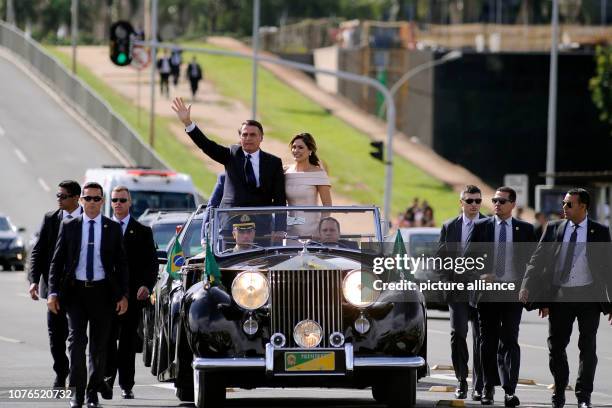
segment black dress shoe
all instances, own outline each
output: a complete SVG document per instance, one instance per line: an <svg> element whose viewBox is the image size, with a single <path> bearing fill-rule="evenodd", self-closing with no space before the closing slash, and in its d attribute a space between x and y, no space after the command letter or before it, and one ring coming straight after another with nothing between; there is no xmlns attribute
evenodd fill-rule
<svg viewBox="0 0 612 408"><path fill-rule="evenodd" d="M515 407L519 405L520 405L520 401L516 395L512 394L513 395L506 394L504 398L504 406L507 407Z"/></svg>
<svg viewBox="0 0 612 408"><path fill-rule="evenodd" d="M464 380L459 382L458 386L455 391L455 398L458 399L466 399L467 397L468 387L467 382Z"/></svg>
<svg viewBox="0 0 612 408"><path fill-rule="evenodd" d="M474 390L472 391L471 397L473 401L481 401L482 397L482 391Z"/></svg>
<svg viewBox="0 0 612 408"><path fill-rule="evenodd" d="M102 398L107 400L111 400L113 397L113 389L105 380L100 387L99 392Z"/></svg>
<svg viewBox="0 0 612 408"><path fill-rule="evenodd" d="M56 389L64 389L66 385L66 377L64 377L56 376L54 381L53 384L53 388Z"/></svg>
<svg viewBox="0 0 612 408"><path fill-rule="evenodd" d="M480 401L482 405L493 405L494 403L494 390L489 390L491 391L485 390Z"/></svg>
<svg viewBox="0 0 612 408"><path fill-rule="evenodd" d="M122 390L122 398L127 399L134 399L134 394L132 390Z"/></svg>
<svg viewBox="0 0 612 408"><path fill-rule="evenodd" d="M582 402L578 402L578 408L592 408L592 403L591 405L590 401L580 401Z"/></svg>

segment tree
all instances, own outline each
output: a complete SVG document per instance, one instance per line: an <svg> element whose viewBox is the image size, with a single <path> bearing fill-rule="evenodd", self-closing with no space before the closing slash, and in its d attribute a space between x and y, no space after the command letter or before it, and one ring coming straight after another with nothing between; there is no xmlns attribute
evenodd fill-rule
<svg viewBox="0 0 612 408"><path fill-rule="evenodd" d="M599 119L607 124L610 128L610 132L612 136L612 45L600 45L596 47L596 65L595 76L589 82L589 88L591 92L592 99L595 105L600 112Z"/></svg>

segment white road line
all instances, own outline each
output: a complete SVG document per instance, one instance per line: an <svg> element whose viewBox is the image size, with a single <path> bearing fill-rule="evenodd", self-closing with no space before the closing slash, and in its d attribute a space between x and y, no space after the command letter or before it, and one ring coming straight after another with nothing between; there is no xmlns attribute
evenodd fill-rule
<svg viewBox="0 0 612 408"><path fill-rule="evenodd" d="M528 344L519 343L519 345L520 347L533 349L547 351L549 350L548 347L532 345Z"/></svg>
<svg viewBox="0 0 612 408"><path fill-rule="evenodd" d="M6 342L13 343L17 344L24 343L24 341L16 339L14 339L6 337L0 336L0 341L4 341Z"/></svg>
<svg viewBox="0 0 612 408"><path fill-rule="evenodd" d="M427 329L428 333L432 333L445 335L449 335L451 334L447 331L442 331L429 328Z"/></svg>
<svg viewBox="0 0 612 408"><path fill-rule="evenodd" d="M22 163L27 164L28 161L26 157L23 153L22 151L17 148L15 148L14 151L17 156Z"/></svg>
<svg viewBox="0 0 612 408"><path fill-rule="evenodd" d="M5 131L0 125L0 136L4 136L5 135Z"/></svg>
<svg viewBox="0 0 612 408"><path fill-rule="evenodd" d="M42 178L38 178L38 182L45 191L48 192L50 191L50 189L48 185L46 183Z"/></svg>

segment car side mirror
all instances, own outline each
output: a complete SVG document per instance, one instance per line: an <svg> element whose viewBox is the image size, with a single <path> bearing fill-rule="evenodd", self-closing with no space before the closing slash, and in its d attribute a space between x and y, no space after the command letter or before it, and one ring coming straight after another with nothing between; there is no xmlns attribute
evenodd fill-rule
<svg viewBox="0 0 612 408"><path fill-rule="evenodd" d="M167 256L168 256L166 251L162 249L158 249L157 248L156 253L158 260L159 263L167 263Z"/></svg>

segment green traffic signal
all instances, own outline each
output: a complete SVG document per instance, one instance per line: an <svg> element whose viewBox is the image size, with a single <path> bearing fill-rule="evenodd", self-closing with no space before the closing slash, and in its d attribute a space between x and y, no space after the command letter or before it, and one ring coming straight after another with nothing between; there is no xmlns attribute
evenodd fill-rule
<svg viewBox="0 0 612 408"><path fill-rule="evenodd" d="M119 53L117 57L117 62L121 65L122 65L126 64L127 60L128 59L126 54L122 52L123 53Z"/></svg>

